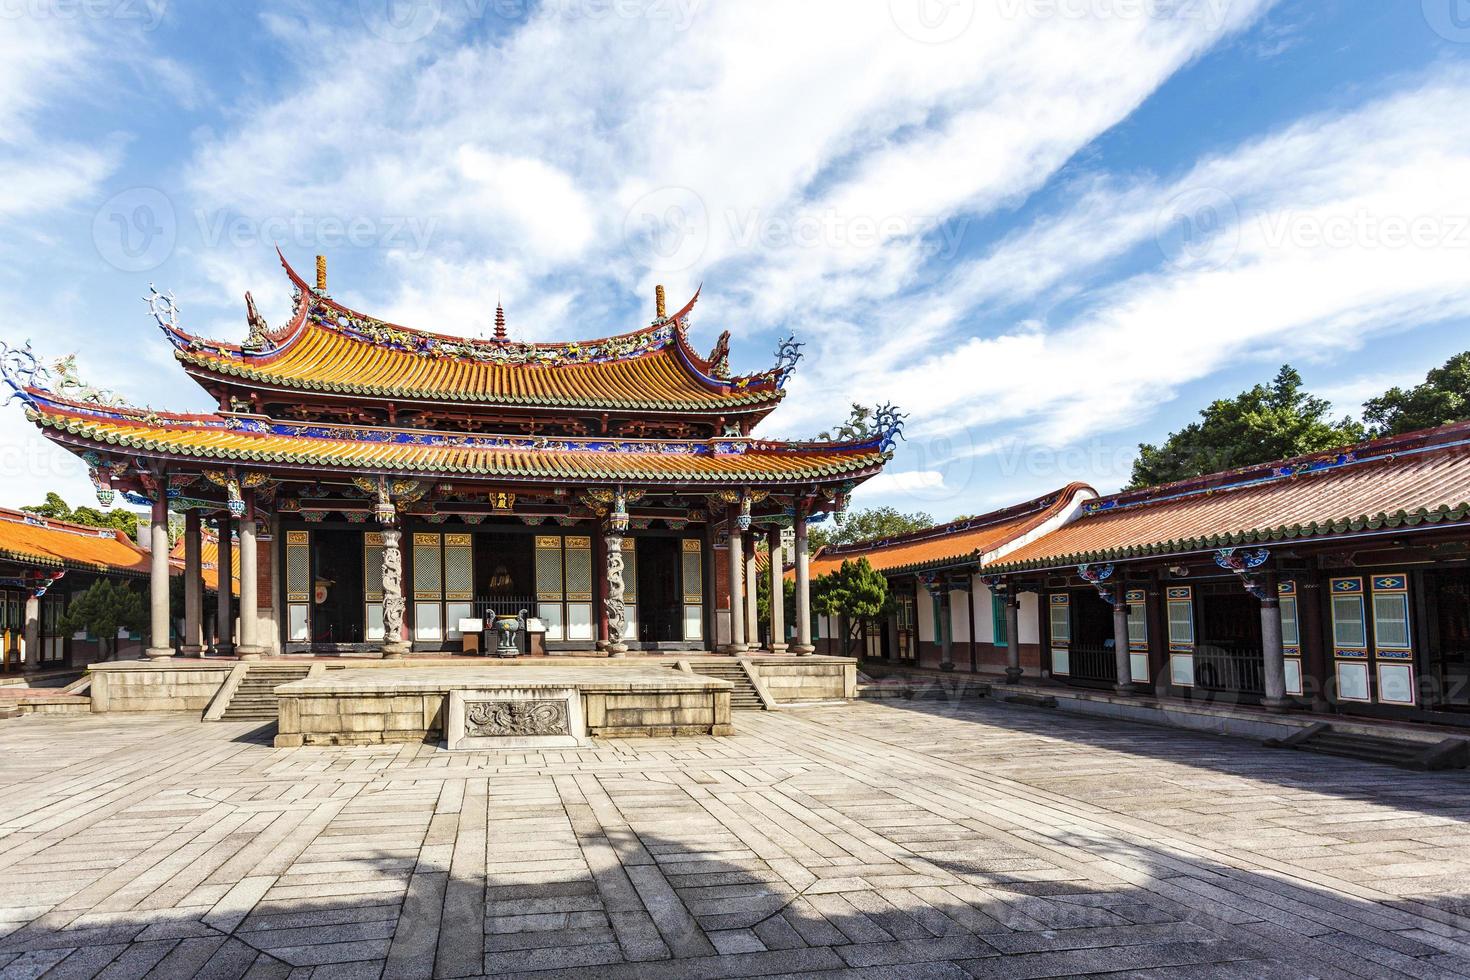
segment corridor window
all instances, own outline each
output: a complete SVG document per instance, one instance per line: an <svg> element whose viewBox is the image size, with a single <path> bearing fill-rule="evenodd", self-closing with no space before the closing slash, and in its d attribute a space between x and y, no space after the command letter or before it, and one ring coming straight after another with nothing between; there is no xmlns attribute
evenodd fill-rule
<svg viewBox="0 0 1470 980"><path fill-rule="evenodd" d="M1195 641L1195 634L1191 587L1171 587L1167 594L1167 618L1169 643L1172 649L1184 648L1186 651L1193 648Z"/></svg>
<svg viewBox="0 0 1470 980"><path fill-rule="evenodd" d="M1340 654L1344 651L1363 651L1367 645L1365 616L1361 578L1331 580L1331 611L1334 647Z"/></svg>
<svg viewBox="0 0 1470 980"><path fill-rule="evenodd" d="M1146 649L1148 643L1146 609L1146 593L1142 590L1131 590L1126 593L1125 600L1128 606L1127 619L1128 639L1130 648L1139 649Z"/></svg>
<svg viewBox="0 0 1470 980"><path fill-rule="evenodd" d="M1376 593L1373 597L1375 647L1382 649L1408 649L1410 645L1407 595L1403 593Z"/></svg>
<svg viewBox="0 0 1470 980"><path fill-rule="evenodd" d="M1049 621L1051 642L1053 646L1067 646L1070 642L1070 611L1069 596L1065 594L1050 595Z"/></svg>
<svg viewBox="0 0 1470 980"><path fill-rule="evenodd" d="M999 594L993 594L992 599L992 612L994 645L998 647L1004 647L1008 645L1008 628L1005 598Z"/></svg>

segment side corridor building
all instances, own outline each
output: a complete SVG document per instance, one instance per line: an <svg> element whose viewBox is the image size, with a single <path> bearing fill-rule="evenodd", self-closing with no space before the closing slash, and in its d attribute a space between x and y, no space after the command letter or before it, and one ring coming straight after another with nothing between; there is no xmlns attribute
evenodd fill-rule
<svg viewBox="0 0 1470 980"><path fill-rule="evenodd" d="M865 558L888 578L894 598L892 615L868 624L819 623L823 653L855 648L877 662L975 672L1193 699L1234 699L1281 710L1297 707L1463 724L1470 715L1470 422L1104 497L1080 483L1002 511L906 535L822 550L812 560L812 575L827 574L845 560Z"/></svg>

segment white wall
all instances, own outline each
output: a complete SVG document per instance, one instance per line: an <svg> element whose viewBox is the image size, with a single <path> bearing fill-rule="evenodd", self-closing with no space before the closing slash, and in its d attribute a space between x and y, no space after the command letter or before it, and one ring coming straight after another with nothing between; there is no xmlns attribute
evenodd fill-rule
<svg viewBox="0 0 1470 980"><path fill-rule="evenodd" d="M951 635L955 644L968 643L970 638L969 633L969 605L970 597L966 592L959 590L952 590L949 597L950 604ZM976 616L978 621L980 611L977 605Z"/></svg>
<svg viewBox="0 0 1470 980"><path fill-rule="evenodd" d="M1020 640L1023 644L1039 644L1038 611L1040 596L1033 592L1021 593L1018 613Z"/></svg>
<svg viewBox="0 0 1470 980"><path fill-rule="evenodd" d="M917 591L916 608L916 615L919 640L926 642L937 642L934 627L933 602L931 597L927 590L920 586Z"/></svg>

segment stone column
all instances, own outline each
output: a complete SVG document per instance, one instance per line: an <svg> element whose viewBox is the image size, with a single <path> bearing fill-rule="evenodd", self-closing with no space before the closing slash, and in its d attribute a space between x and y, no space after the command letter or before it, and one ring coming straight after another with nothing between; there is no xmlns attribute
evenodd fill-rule
<svg viewBox="0 0 1470 980"><path fill-rule="evenodd" d="M625 495L620 490L614 494L613 505L606 522L605 548L607 557L605 606L607 619L607 650L610 657L624 657L629 647L625 641L627 624L625 590L625 562L622 549L622 540L629 527L629 519Z"/></svg>
<svg viewBox="0 0 1470 980"><path fill-rule="evenodd" d="M203 650L203 592L202 569L202 538L201 515L197 509L189 509L185 514L184 546L185 554L183 582L185 606L185 629L179 651L181 657L199 657Z"/></svg>
<svg viewBox="0 0 1470 980"><path fill-rule="evenodd" d="M1024 674L1020 663L1019 608L1019 593L1013 583L1007 583L1005 593L1005 606L1008 644L1007 649L1007 666L1005 671L1007 684L1018 684Z"/></svg>
<svg viewBox="0 0 1470 980"><path fill-rule="evenodd" d="M1262 704L1269 710L1278 712L1287 710L1292 703L1286 694L1284 659L1277 579L1273 573L1262 577L1264 590L1261 600L1261 612L1265 694Z"/></svg>
<svg viewBox="0 0 1470 980"><path fill-rule="evenodd" d="M1126 590L1122 582L1113 586L1113 619L1116 674L1115 692L1127 696L1135 692L1131 676L1131 660L1128 631L1128 608L1126 600Z"/></svg>
<svg viewBox="0 0 1470 980"><path fill-rule="evenodd" d="M168 503L165 491L166 479L160 476L155 500L152 506L150 529L150 635L145 654L149 660L158 663L173 657L174 651L170 644L169 619L169 583L170 576L168 526Z"/></svg>
<svg viewBox="0 0 1470 980"><path fill-rule="evenodd" d="M258 624L258 573L257 532L252 491L247 491L246 511L239 524L240 577L239 624L239 641L236 651L241 660L260 660L263 652L257 640Z"/></svg>
<svg viewBox="0 0 1470 980"><path fill-rule="evenodd" d="M768 559L770 575L770 622L771 640L770 649L772 653L784 653L787 649L784 621L784 571L781 550L781 528L773 528L768 535Z"/></svg>
<svg viewBox="0 0 1470 980"><path fill-rule="evenodd" d="M382 574L384 637L382 650L384 659L400 659L411 650L411 644L403 640L403 627L406 608L406 602L403 589L403 566L401 546L402 533L399 527L392 523L383 525Z"/></svg>
<svg viewBox="0 0 1470 980"><path fill-rule="evenodd" d="M746 550L745 554L743 592L745 603L746 631L747 647L752 650L760 647L760 633L758 615L758 585L759 575L756 544L758 532L753 529L745 541Z"/></svg>
<svg viewBox="0 0 1470 980"><path fill-rule="evenodd" d="M24 662L21 666L24 671L37 671L41 664L42 651L40 598L32 595L27 597L24 609Z"/></svg>
<svg viewBox="0 0 1470 980"><path fill-rule="evenodd" d="M941 579L936 584L939 590L936 597L936 615L941 617L939 632L941 647L941 655L940 670L947 671L954 671L953 650L952 596L948 581Z"/></svg>
<svg viewBox="0 0 1470 980"><path fill-rule="evenodd" d="M742 588L743 545L737 506L731 505L727 511L727 521L729 529L728 551L727 555L728 561L730 604L730 641L726 648L728 652L736 655L743 654L747 650L744 626L745 621Z"/></svg>
<svg viewBox="0 0 1470 980"><path fill-rule="evenodd" d="M810 580L808 547L807 518L806 506L798 501L795 518L795 581L796 643L792 649L796 654L805 656L812 655L815 649L811 636Z"/></svg>
<svg viewBox="0 0 1470 980"><path fill-rule="evenodd" d="M593 601L596 620L596 632L595 647L598 651L606 652L609 644L609 627L607 605L607 587L606 576L594 577L594 592ZM607 568L607 560L605 538L600 535L593 535L593 557L594 567Z"/></svg>
<svg viewBox="0 0 1470 980"><path fill-rule="evenodd" d="M218 585L216 619L216 653L221 656L230 656L234 654L233 629L234 624L232 584L233 566L233 531L231 518L222 515L218 520L217 573Z"/></svg>

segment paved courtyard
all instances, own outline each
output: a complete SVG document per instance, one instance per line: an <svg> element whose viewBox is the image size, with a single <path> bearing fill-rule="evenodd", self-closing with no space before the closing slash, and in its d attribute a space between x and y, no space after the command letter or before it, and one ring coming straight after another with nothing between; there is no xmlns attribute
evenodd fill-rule
<svg viewBox="0 0 1470 980"><path fill-rule="evenodd" d="M275 749L252 727L160 717L32 717L0 722L0 977L422 977L520 974L657 978L777 975L827 971L850 977L1040 977L1108 973L1139 977L1470 976L1470 775L1416 773L1000 704L866 704L737 716L738 737L612 741L584 751L448 754L428 746Z"/></svg>

